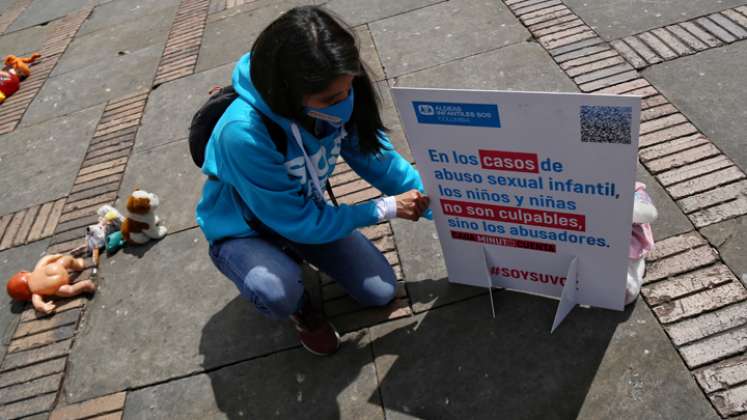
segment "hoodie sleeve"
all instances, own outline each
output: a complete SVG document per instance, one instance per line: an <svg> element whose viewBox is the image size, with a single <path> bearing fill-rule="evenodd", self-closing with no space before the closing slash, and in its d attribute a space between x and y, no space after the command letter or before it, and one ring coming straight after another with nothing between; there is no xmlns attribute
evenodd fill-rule
<svg viewBox="0 0 747 420"><path fill-rule="evenodd" d="M253 214L273 231L294 242L311 244L326 243L348 236L354 229L374 224L378 221L375 203L371 202L337 207L326 205L320 208L311 200L306 198L301 185L288 176L284 163L284 156L277 151L267 133L244 121L232 121L224 127L218 139L217 149L220 156L217 174L220 179L234 187Z"/></svg>
<svg viewBox="0 0 747 420"><path fill-rule="evenodd" d="M416 189L424 193L424 187L419 172L395 150L388 137L385 133L378 131L378 138L381 144L381 149L379 153L374 155L362 153L359 148L357 135L353 135L344 140L341 149L341 155L354 171L365 180L385 194L391 196L403 193L412 189ZM424 216L429 219L433 218L430 208Z"/></svg>

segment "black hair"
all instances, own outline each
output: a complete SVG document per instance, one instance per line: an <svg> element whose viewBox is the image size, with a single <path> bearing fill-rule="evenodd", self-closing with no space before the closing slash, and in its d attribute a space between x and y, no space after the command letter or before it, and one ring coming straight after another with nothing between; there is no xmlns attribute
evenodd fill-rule
<svg viewBox="0 0 747 420"><path fill-rule="evenodd" d="M251 71L252 83L273 112L286 118L303 121L305 117L302 103L304 95L313 94L323 91L338 77L346 75L354 76L352 84L355 92L353 113L346 127L349 132L357 132L360 150L365 153L376 153L382 148L377 136L377 130L386 131L379 109L380 100L366 69L360 58L356 37L346 24L326 11L317 6L304 6L294 8L283 14L262 31L252 46Z"/></svg>

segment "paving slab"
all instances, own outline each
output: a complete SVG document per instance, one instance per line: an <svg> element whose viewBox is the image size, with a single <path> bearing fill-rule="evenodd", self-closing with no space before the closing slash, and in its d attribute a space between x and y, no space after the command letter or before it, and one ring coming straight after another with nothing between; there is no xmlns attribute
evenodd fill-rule
<svg viewBox="0 0 747 420"><path fill-rule="evenodd" d="M568 6L582 19L589 25L593 27L602 38L609 40L616 39L635 34L651 29L687 20L739 5L744 4L743 0L672 0L666 1L632 0L623 1L615 0L597 0L592 2L587 0L565 0L564 4Z"/></svg>
<svg viewBox="0 0 747 420"><path fill-rule="evenodd" d="M747 149L744 145L747 128L747 96L743 94L747 79L747 75L742 69L747 59L747 43L741 42L654 66L642 73L718 147L743 170L747 170Z"/></svg>
<svg viewBox="0 0 747 420"><path fill-rule="evenodd" d="M388 77L395 77L433 66L526 40L530 35L508 9L505 5L495 2L474 2L466 0L455 0L419 9L369 24L370 30L379 51L380 58Z"/></svg>
<svg viewBox="0 0 747 420"><path fill-rule="evenodd" d="M103 103L111 99L119 98L150 87L162 52L162 45L151 46L104 62L93 62L88 66L51 78L46 82L29 107L21 122L23 127L94 105Z"/></svg>
<svg viewBox="0 0 747 420"><path fill-rule="evenodd" d="M189 125L195 112L209 97L209 90L215 86L224 86L230 84L234 63L186 77L161 85L150 94L136 142L135 149L150 148L172 141L187 138Z"/></svg>
<svg viewBox="0 0 747 420"><path fill-rule="evenodd" d="M0 14L4 13L13 6L16 0L0 0Z"/></svg>
<svg viewBox="0 0 747 420"><path fill-rule="evenodd" d="M29 6L25 10L9 27L7 31L14 31L20 29L45 23L64 16L70 13L75 12L83 8L87 4L89 0L66 0L62 1L54 0L33 0Z"/></svg>
<svg viewBox="0 0 747 420"><path fill-rule="evenodd" d="M506 90L533 91L579 92L574 84L554 63L544 49L534 42L523 42L469 57L394 79L394 86L466 89ZM386 55L388 50L384 50L381 55Z"/></svg>
<svg viewBox="0 0 747 420"><path fill-rule="evenodd" d="M360 26L355 29L355 33L358 38L360 54L361 59L367 67L370 73L369 76L374 81L380 81L386 79L385 74L378 55L376 47L370 32L366 26Z"/></svg>
<svg viewBox="0 0 747 420"><path fill-rule="evenodd" d="M157 45L161 48L165 44L175 12L175 7L154 12L138 19L105 28L82 36L78 35L70 45L52 72L51 77L86 67L94 63L107 62L122 56L131 54L137 51L152 45Z"/></svg>
<svg viewBox="0 0 747 420"><path fill-rule="evenodd" d="M391 95L390 86L389 81L384 80L377 83L376 87L381 100L381 117L385 126L389 130L387 134L391 142L397 151L406 159L411 162L414 160L408 143L405 137L398 114Z"/></svg>
<svg viewBox="0 0 747 420"><path fill-rule="evenodd" d="M449 283L441 247L436 229L433 222L425 220L414 222L394 218L391 223L403 271L407 289L413 310L417 313L475 296L484 294L484 300L472 302L476 310L490 311L489 300L485 289L457 284Z"/></svg>
<svg viewBox="0 0 747 420"><path fill-rule="evenodd" d="M718 418L643 301L623 312L576 308L553 335L549 330L557 304L552 300L509 292L496 292L496 320L491 318L480 297L426 312L409 319L381 325L371 328L372 341L382 397L388 419L421 418L500 418L523 419L549 418L614 419L620 418L691 419L713 419Z"/></svg>
<svg viewBox="0 0 747 420"><path fill-rule="evenodd" d="M747 217L742 217L724 221L701 229L701 233L708 239L711 244L717 248L721 257L724 261L740 279L743 274L747 274L747 246Z"/></svg>
<svg viewBox="0 0 747 420"><path fill-rule="evenodd" d="M81 27L77 35L80 36L102 29L107 29L128 22L139 20L155 14L159 14L167 10L175 10L181 0L116 0L102 4L94 9L91 15ZM163 21L165 24L170 26L172 19Z"/></svg>
<svg viewBox="0 0 747 420"><path fill-rule="evenodd" d="M267 321L249 303L239 296L236 287L219 273L210 260L205 239L199 229L190 229L146 246L127 248L111 258L102 260L100 285L95 298L88 307L72 352L65 381L65 398L70 403L134 387L139 387L297 346L297 339L290 323Z"/></svg>
<svg viewBox="0 0 747 420"><path fill-rule="evenodd" d="M389 80L389 85L405 87L429 87L474 89L577 92L576 86L554 63L545 51L538 44L531 42L524 42L487 52ZM388 92L382 92L385 122L393 131L392 140L401 152L411 159L411 154L405 138L401 131L399 119Z"/></svg>
<svg viewBox="0 0 747 420"><path fill-rule="evenodd" d="M344 21L350 25L355 26L379 20L429 6L435 4L443 2L445 0L400 0L396 1L386 0L332 0L324 4L324 6L341 17Z"/></svg>
<svg viewBox="0 0 747 420"><path fill-rule="evenodd" d="M258 9L256 5L248 4L252 8L241 13L231 13L230 9L226 13L224 18L210 20L207 24L200 49L196 70L198 72L228 63L234 62L241 56L250 50L254 41L262 30L283 13L294 7L313 3L312 1L300 0L283 0L269 3L263 3Z"/></svg>
<svg viewBox="0 0 747 420"><path fill-rule="evenodd" d="M175 232L197 226L195 219L195 207L201 195L203 184L206 178L194 164L190 156L187 139L152 148L135 151L129 159L126 172L119 191L116 207L122 209L126 208L126 200L129 195L136 187L157 194L160 200L160 205L158 211L159 216L171 232Z"/></svg>
<svg viewBox="0 0 747 420"><path fill-rule="evenodd" d="M2 137L2 147L0 151L0 189L4 198L0 202L0 214L5 214L65 196L69 193L99 118L103 110L103 104L32 126L19 129Z"/></svg>
<svg viewBox="0 0 747 420"><path fill-rule="evenodd" d="M49 239L47 239L27 245L6 250L0 253L0 280L5 284L12 275L19 271L28 271L32 270L38 260L44 253L49 243ZM18 314L24 310L24 303L16 302L12 301L4 290L0 295L0 362L4 358L9 342L15 330L17 324Z"/></svg>
<svg viewBox="0 0 747 420"><path fill-rule="evenodd" d="M27 56L34 52L38 52L42 47L45 40L49 32L49 26L35 26L23 30L7 33L0 36L0 58L10 54L21 56Z"/></svg>
<svg viewBox="0 0 747 420"><path fill-rule="evenodd" d="M648 172L639 162L637 169L637 174L636 179L646 185L646 189L658 211L658 218L652 225L655 240L659 241L674 236L694 230L694 227L687 217L659 183Z"/></svg>
<svg viewBox="0 0 747 420"><path fill-rule="evenodd" d="M259 419L279 418L350 419L383 419L383 413L376 389L376 375L367 338L364 331L345 336L342 349L332 357L319 358L299 348L274 354L264 358L244 362L206 374L202 374L129 393L127 397L124 413L124 419L164 419L185 418L236 419L240 418ZM209 359L210 354L206 353L204 358Z"/></svg>

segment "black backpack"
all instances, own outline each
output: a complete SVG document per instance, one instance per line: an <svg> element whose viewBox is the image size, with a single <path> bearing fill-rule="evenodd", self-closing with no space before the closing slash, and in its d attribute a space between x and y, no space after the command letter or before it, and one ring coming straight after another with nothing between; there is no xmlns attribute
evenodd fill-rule
<svg viewBox="0 0 747 420"><path fill-rule="evenodd" d="M221 88L210 97L198 110L193 116L189 130L188 140L191 156L195 165L201 168L204 162L205 150L214 128L225 111L238 96L233 86L229 85ZM283 129L260 111L259 113L276 148L281 154L285 155L287 151L287 138ZM329 181L326 185L327 192L334 205L338 206Z"/></svg>

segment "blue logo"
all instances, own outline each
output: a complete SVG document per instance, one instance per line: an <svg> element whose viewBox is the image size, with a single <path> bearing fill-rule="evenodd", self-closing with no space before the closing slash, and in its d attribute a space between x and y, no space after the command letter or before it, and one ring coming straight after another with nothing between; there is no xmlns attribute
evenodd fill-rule
<svg viewBox="0 0 747 420"><path fill-rule="evenodd" d="M436 102L416 102L412 102L418 122L424 124L454 125L467 126L492 127L500 128L500 119L497 105L491 104L472 104L458 103Z"/></svg>

